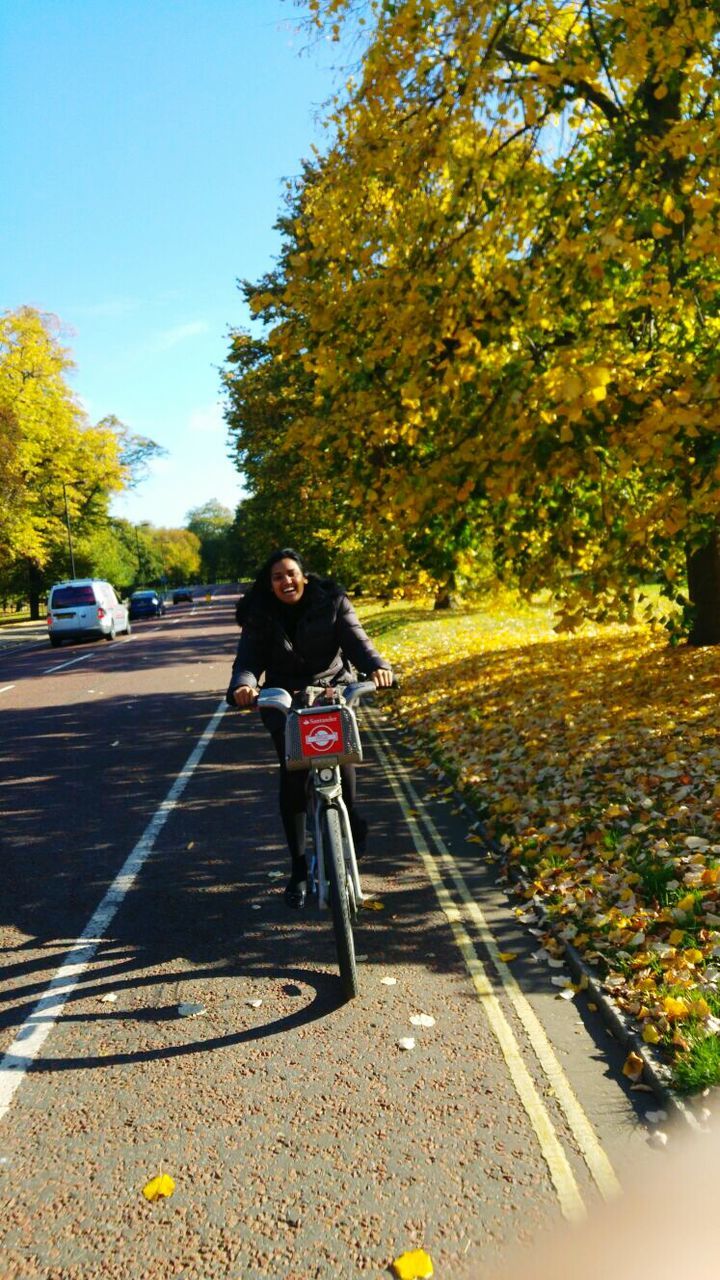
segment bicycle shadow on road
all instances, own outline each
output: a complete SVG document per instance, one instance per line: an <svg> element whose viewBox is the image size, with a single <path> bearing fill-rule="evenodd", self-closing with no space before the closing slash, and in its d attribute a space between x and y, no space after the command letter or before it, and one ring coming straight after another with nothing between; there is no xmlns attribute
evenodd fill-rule
<svg viewBox="0 0 720 1280"><path fill-rule="evenodd" d="M55 1057L44 1055L33 1060L31 1066L32 1074L101 1069L117 1066L162 1061L233 1048L245 1044L258 1042L282 1035L326 1017L344 1003L339 981L331 975L321 975L299 968L285 970L277 976L289 983L302 983L304 987L313 987L315 994L310 1003L280 1017L224 1035L201 1037L175 1044L164 1043L153 1048L139 1048L79 1056ZM62 1023L102 1024L108 1029L114 1022L127 1030L137 1023L188 1025L189 1020L180 1018L176 1004L106 1013L62 1012ZM94 973L91 983L80 985L69 1005L87 999L98 999L109 987L98 984L98 979L105 976L104 972ZM4 1060L5 1070L21 1069L30 1064L19 1054L7 1054ZM131 980L124 984L113 983L113 993L138 990L138 982ZM197 971L188 975L186 981L192 981L204 976L218 977L216 971ZM200 1021L192 1018L194 1026Z"/></svg>

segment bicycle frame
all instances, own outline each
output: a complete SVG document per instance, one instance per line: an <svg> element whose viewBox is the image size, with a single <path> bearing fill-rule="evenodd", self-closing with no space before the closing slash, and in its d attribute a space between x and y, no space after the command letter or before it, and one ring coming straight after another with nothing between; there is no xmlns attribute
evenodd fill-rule
<svg viewBox="0 0 720 1280"><path fill-rule="evenodd" d="M339 813L341 826L344 860L355 907L364 900L349 817L342 795L340 770L339 766L321 758L308 759L308 817L312 824L314 839L313 866L310 873L317 887L319 906L328 907L328 884L324 862L317 854L322 846L321 815L324 808L333 808ZM312 687L303 693L308 700L332 693L333 697L329 699L329 706L338 701L351 708L364 694L375 693L375 684L370 681L359 681L344 686ZM278 709L286 718L295 705L292 696L284 689L269 688L261 691L258 697L258 707Z"/></svg>
<svg viewBox="0 0 720 1280"><path fill-rule="evenodd" d="M314 836L314 853L308 869L309 890L316 889L319 907L330 908L342 987L346 1000L355 997L359 989L353 932L357 909L363 897L349 816L342 794L341 764L362 760L362 749L352 706L363 694L376 691L374 682L356 682L350 685L321 689L311 688L303 692L304 707L294 706L292 696L283 689L262 690L258 698L259 707L280 710L286 719L285 751L288 768L307 770L308 815L311 819ZM287 724L291 711L294 719Z"/></svg>
<svg viewBox="0 0 720 1280"><path fill-rule="evenodd" d="M344 859L355 906L364 900L348 813L342 795L340 770L338 766L313 765L309 772L307 788L308 792L308 817L311 821L314 839L314 851L309 871L309 877L317 887L318 905L325 908L329 905L328 884L324 858L317 856L322 847L321 814L323 807L336 809L340 816Z"/></svg>

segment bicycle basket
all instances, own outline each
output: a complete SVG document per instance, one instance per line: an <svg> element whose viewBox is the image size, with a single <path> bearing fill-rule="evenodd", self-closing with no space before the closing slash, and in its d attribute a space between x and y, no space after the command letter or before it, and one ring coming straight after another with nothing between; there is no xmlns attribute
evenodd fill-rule
<svg viewBox="0 0 720 1280"><path fill-rule="evenodd" d="M308 769L315 763L326 762L332 765L362 762L363 755L355 713L350 707L334 704L291 711L287 717L285 739L286 762L288 770Z"/></svg>

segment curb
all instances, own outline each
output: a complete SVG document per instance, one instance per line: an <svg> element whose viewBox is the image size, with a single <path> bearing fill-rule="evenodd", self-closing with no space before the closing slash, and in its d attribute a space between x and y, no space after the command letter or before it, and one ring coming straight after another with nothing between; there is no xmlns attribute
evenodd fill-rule
<svg viewBox="0 0 720 1280"><path fill-rule="evenodd" d="M558 938L564 946L569 969L576 980L582 978L587 984L586 991L590 994L608 1028L623 1047L639 1056L643 1061L642 1079L653 1091L659 1102L696 1132L702 1132L703 1127L683 1098L672 1090L669 1070L650 1050L635 1030L633 1025L602 988L594 974L588 967L578 951L568 942ZM544 923L550 933L557 938L556 931L545 916Z"/></svg>

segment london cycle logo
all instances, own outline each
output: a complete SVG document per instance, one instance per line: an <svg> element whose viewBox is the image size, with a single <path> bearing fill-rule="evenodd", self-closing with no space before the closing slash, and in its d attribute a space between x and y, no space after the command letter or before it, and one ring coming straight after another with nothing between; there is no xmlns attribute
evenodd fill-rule
<svg viewBox="0 0 720 1280"><path fill-rule="evenodd" d="M340 717L336 712L320 717L306 717L311 723L301 722L301 730L303 750L309 754L328 754L337 749L341 742L341 734Z"/></svg>

